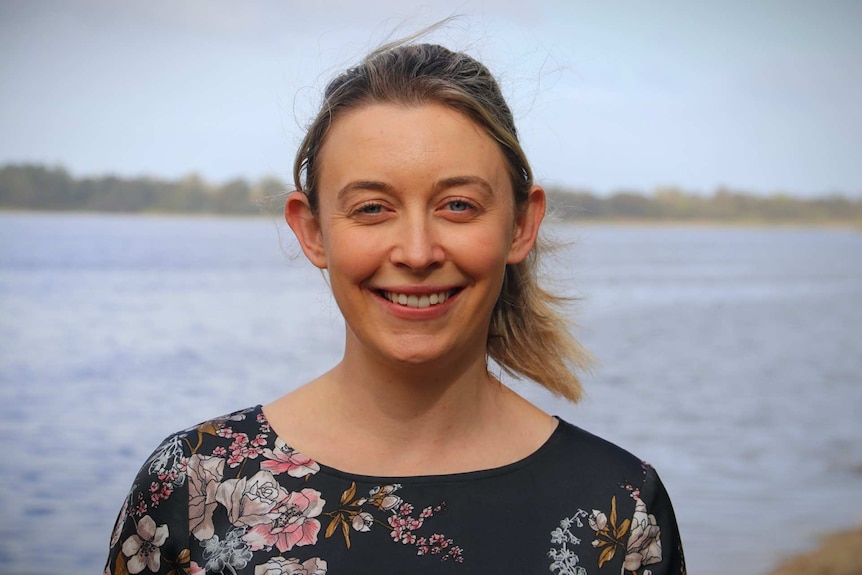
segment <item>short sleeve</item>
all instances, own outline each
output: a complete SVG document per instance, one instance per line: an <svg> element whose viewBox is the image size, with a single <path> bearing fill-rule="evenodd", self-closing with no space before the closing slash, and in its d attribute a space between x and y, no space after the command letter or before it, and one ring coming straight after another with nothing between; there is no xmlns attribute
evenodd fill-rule
<svg viewBox="0 0 862 575"><path fill-rule="evenodd" d="M186 573L190 565L189 543L189 496L187 473L190 450L184 435L178 434L166 439L153 453L139 471L120 511L111 537L109 554L105 568L105 574L119 575L143 573L168 575Z"/></svg>
<svg viewBox="0 0 862 575"><path fill-rule="evenodd" d="M631 524L624 565L624 573L637 572L648 569L652 575L686 575L686 570L681 540L678 527L670 498L656 471L647 464L644 482L639 490L633 494L635 506Z"/></svg>

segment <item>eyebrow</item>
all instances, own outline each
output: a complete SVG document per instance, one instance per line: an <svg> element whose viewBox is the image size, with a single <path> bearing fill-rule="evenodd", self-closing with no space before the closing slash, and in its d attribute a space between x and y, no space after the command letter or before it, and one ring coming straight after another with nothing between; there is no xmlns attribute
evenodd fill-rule
<svg viewBox="0 0 862 575"><path fill-rule="evenodd" d="M349 193L355 190L372 190L381 191L389 193L393 191L391 186L383 182L370 180L357 180L348 183L338 191L336 199L340 200Z"/></svg>
<svg viewBox="0 0 862 575"><path fill-rule="evenodd" d="M437 182L434 187L435 191L445 190L449 188L470 185L479 187L487 195L493 195L493 189L489 182L482 178L477 176L454 176L456 177L446 178Z"/></svg>
<svg viewBox="0 0 862 575"><path fill-rule="evenodd" d="M455 187L472 185L480 188L485 195L493 195L493 189L489 182L482 178L477 176L453 176L455 177L445 178L436 182L433 187L435 192L437 192ZM388 193L394 193L393 187L384 182L372 180L357 180L348 183L337 192L337 199L340 200L354 190L365 190L380 191Z"/></svg>

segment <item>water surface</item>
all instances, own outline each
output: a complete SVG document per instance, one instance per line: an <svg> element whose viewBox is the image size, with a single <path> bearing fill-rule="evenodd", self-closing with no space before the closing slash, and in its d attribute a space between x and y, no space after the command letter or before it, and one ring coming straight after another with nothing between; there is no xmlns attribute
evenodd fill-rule
<svg viewBox="0 0 862 575"><path fill-rule="evenodd" d="M812 547L820 534L862 521L862 431L858 415L862 402L862 234L842 230L673 228L561 226L554 233L569 244L544 266L564 292L582 298L574 312L578 335L601 363L585 381L588 397L578 407L565 404L526 384L516 389L550 411L626 447L657 466L675 502L692 574L761 574L787 553ZM101 572L113 521L137 468L164 435L218 414L275 398L330 367L342 350L342 322L320 273L293 255L288 230L267 219L8 214L0 214L0 443L4 480L0 485L0 573L43 574Z"/></svg>

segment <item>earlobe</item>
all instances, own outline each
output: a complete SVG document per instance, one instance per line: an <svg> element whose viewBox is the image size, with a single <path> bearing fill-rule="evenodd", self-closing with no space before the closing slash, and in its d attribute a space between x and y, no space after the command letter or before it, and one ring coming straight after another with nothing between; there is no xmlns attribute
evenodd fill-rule
<svg viewBox="0 0 862 575"><path fill-rule="evenodd" d="M546 196L542 187L535 185L528 191L528 198L525 204L516 215L514 231L512 242L507 260L507 264L518 264L528 256L536 241L541 223L544 217L546 206Z"/></svg>
<svg viewBox="0 0 862 575"><path fill-rule="evenodd" d="M285 218L289 226L294 233L300 245L303 252L312 264L321 269L326 269L327 265L326 256L321 228L317 216L313 213L307 197L303 192L295 191L289 194L285 204Z"/></svg>

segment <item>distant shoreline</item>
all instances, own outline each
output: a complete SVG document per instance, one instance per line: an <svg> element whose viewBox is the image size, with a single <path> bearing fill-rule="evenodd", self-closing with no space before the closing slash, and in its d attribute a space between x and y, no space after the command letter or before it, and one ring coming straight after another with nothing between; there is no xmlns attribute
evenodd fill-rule
<svg viewBox="0 0 862 575"><path fill-rule="evenodd" d="M0 165L0 210L142 214L218 215L222 216L275 214L279 219L285 194L294 187L271 175L254 181L238 178L222 184L213 184L193 174L175 180L141 176L132 178L115 176L75 177L63 168L32 164ZM721 187L708 194L694 193L673 187L663 187L647 192L622 190L609 194L596 194L591 191L548 186L546 192L550 220L572 222L578 225L722 226L769 227L776 226L833 227L862 229L862 194L804 197L785 192L762 195Z"/></svg>

